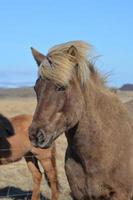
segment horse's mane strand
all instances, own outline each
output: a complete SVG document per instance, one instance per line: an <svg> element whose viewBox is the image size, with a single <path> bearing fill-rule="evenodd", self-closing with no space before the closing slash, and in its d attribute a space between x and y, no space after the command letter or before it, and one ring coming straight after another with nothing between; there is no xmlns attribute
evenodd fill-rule
<svg viewBox="0 0 133 200"><path fill-rule="evenodd" d="M91 49L91 45L82 41L71 41L73 42L62 43L64 44L57 45L50 49L47 56L49 58L47 59L51 61L51 67L45 63L49 63L47 62L42 62L39 68L39 75L43 78L48 78L52 80L57 84L63 85L67 85L72 78L72 77L76 75L81 84L81 85L85 85L87 81L89 78L89 73L96 73L95 69L90 62L88 58ZM76 54L74 56L69 53L69 49L73 46L76 50Z"/></svg>

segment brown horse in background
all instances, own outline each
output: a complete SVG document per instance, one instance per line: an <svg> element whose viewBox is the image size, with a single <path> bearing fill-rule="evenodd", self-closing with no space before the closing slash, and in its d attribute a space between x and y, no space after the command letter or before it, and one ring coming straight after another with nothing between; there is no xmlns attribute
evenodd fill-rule
<svg viewBox="0 0 133 200"><path fill-rule="evenodd" d="M90 50L90 46L84 42L76 41L54 46L49 52L47 56L45 56L32 48L32 53L39 67L39 76L35 86L35 90L37 97L37 105L29 131L30 138L32 143L42 148L46 148L50 146L55 139L64 132L65 132L68 142L68 147L66 152L65 167L67 177L72 193L74 199L79 200L130 200L133 194L133 120L129 117L126 109L115 94L113 93L106 87L104 78L101 77L87 55ZM35 143L36 140L40 142Z"/></svg>
<svg viewBox="0 0 133 200"><path fill-rule="evenodd" d="M0 115L0 165L6 164L20 160L23 156L25 159L28 167L32 175L33 179L33 187L32 200L37 200L39 199L40 187L41 182L42 174L39 168L38 161L39 161L44 170L44 172L47 178L47 180L51 188L52 194L52 200L57 200L58 198L58 187L57 174L56 167L55 154L56 152L55 145L48 149L44 149L36 148L32 146L29 140L28 131L29 124L30 124L32 120L32 116L30 115L20 115L13 117L8 120L7 118L2 115Z"/></svg>

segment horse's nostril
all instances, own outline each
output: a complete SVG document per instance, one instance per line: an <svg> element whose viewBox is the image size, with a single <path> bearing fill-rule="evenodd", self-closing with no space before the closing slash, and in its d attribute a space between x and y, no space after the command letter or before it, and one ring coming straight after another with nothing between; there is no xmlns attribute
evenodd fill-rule
<svg viewBox="0 0 133 200"><path fill-rule="evenodd" d="M36 130L32 128L29 128L29 139L32 140L30 141L35 140L36 136Z"/></svg>
<svg viewBox="0 0 133 200"><path fill-rule="evenodd" d="M45 142L47 141L47 136L44 130L40 128L38 128L30 127L29 130L29 138L33 146L38 147L43 147Z"/></svg>
<svg viewBox="0 0 133 200"><path fill-rule="evenodd" d="M42 129L39 129L38 133L37 131L37 140L39 144L44 143L44 142L46 138L45 131L42 130Z"/></svg>

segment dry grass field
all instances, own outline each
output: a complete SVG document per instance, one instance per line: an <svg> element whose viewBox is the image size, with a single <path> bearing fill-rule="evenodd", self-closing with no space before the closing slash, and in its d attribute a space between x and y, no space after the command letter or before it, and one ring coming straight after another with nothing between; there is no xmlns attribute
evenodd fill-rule
<svg viewBox="0 0 133 200"><path fill-rule="evenodd" d="M0 166L0 199L6 199L4 200L14 199L19 200L31 198L30 197L32 186L32 180L31 175L28 170L25 162L22 158L22 160L11 164ZM0 112L6 116L9 117L20 114L25 114L23 113L31 114L33 113L35 108L36 102L34 95L28 95L28 93L23 93L26 95L22 95L23 91L19 91L19 95L17 96L18 92L17 90L17 95L14 91L12 94L10 90L8 90L8 91L0 93ZM65 174L64 167L64 155L67 143L65 138L63 134L56 142L57 152L57 163L58 175L60 186L60 195L59 199L62 200L71 200L69 187L67 181ZM41 189L41 199L50 199L50 190L46 183L45 179L42 180ZM118 92L118 94L122 101L125 102L133 99L133 92ZM126 103L128 108L130 109L130 103ZM133 102L131 101L131 105L133 108Z"/></svg>

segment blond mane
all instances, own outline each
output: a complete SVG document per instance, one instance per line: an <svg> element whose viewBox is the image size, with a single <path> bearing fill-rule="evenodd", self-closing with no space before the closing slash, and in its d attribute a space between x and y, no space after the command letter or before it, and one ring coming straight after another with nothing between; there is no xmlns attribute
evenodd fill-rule
<svg viewBox="0 0 133 200"><path fill-rule="evenodd" d="M39 75L43 78L47 77L48 78L52 80L57 84L63 85L67 85L72 78L76 75L80 81L81 85L85 85L86 83L89 78L89 74L92 69L92 65L89 62L88 56L89 54L92 46L82 41L71 41L73 42L69 42L58 45L55 46L50 49L47 55L48 60L45 60L42 62L39 68ZM75 55L69 54L69 49L73 46L76 50L76 54ZM51 61L51 67L49 62L47 61ZM94 73L94 69L93 67L93 71Z"/></svg>

